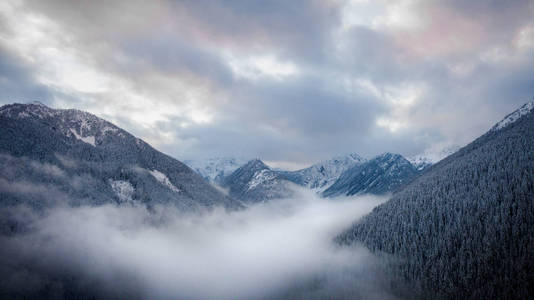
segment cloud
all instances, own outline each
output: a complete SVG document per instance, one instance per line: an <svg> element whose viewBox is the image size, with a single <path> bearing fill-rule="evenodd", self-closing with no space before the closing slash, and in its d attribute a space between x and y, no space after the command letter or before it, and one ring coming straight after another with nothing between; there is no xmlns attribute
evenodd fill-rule
<svg viewBox="0 0 534 300"><path fill-rule="evenodd" d="M50 103L51 94L44 85L40 84L34 77L32 73L32 69L17 60L16 55L9 53L0 43L0 90L2 91L0 95L0 104L6 104L19 101L33 101L38 100L44 103Z"/></svg>
<svg viewBox="0 0 534 300"><path fill-rule="evenodd" d="M387 150L409 155L425 152L436 145L464 145L482 133L501 118L531 98L534 91L529 81L534 49L533 1L517 1L505 5L498 1L398 1L276 1L272 2L244 1L213 2L197 1L115 1L111 3L103 1L78 2L55 0L51 1L6 1L0 7L2 16L0 54L6 57L0 71L4 73L2 99L37 97L54 106L84 109L110 120L173 156L184 159L228 155L238 152L243 156L306 164L344 153L358 152L369 157Z"/></svg>
<svg viewBox="0 0 534 300"><path fill-rule="evenodd" d="M9 214L11 218L23 218L28 225L25 233L2 237L1 263L3 291L20 295L36 293L53 293L60 295L134 296L143 298L242 299L300 296L304 298L321 298L325 296L355 296L380 299L394 298L386 286L388 278L380 269L379 260L362 248L337 248L331 241L337 233L385 199L368 196L349 199L326 200L318 198L310 191L295 199L287 199L254 206L242 211L228 212L217 210L202 215L184 214L168 207L160 207L151 212L142 207L135 206L63 207L49 210L41 217L28 215L28 211L15 211Z"/></svg>

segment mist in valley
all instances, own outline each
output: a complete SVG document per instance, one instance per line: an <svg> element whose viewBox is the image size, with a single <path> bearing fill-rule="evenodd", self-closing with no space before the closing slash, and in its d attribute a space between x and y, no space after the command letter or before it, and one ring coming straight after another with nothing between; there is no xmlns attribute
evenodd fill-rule
<svg viewBox="0 0 534 300"><path fill-rule="evenodd" d="M387 197L365 196L346 198L324 199L309 191L299 189L297 197L257 204L238 211L226 211L222 208L200 213L183 213L169 206L158 206L151 209L138 205L115 205L70 207L59 206L39 214L21 207L9 212L11 218L25 220L20 233L2 235L1 273L3 278L1 290L8 296L44 296L54 298L85 296L107 297L214 299L298 298L337 298L394 299L389 292L389 280L377 257L361 247L339 247L333 241L334 237L377 205L387 200Z"/></svg>

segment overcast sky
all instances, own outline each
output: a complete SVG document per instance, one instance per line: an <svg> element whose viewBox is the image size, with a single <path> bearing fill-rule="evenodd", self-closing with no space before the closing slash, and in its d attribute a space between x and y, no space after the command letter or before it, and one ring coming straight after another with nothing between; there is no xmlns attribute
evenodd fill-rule
<svg viewBox="0 0 534 300"><path fill-rule="evenodd" d="M496 122L534 96L534 1L379 1L375 0L269 1L149 1L139 0L117 1L4 1L0 1L0 103L40 101L54 108L75 108L85 110L111 121L150 143L158 149L179 159L199 159L215 156L259 157L278 166L296 167L341 154L355 152L368 157L385 152L395 152L407 156L438 151L444 147L466 144L489 129Z"/></svg>

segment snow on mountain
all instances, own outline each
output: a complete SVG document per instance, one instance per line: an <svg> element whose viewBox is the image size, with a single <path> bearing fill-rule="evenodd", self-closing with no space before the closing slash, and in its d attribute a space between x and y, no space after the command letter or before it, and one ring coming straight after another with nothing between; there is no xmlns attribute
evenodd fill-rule
<svg viewBox="0 0 534 300"><path fill-rule="evenodd" d="M259 185L264 183L275 178L276 178L276 173L271 170L267 169L266 169L255 172L254 175L247 185L248 186L247 190L250 190L255 188Z"/></svg>
<svg viewBox="0 0 534 300"><path fill-rule="evenodd" d="M525 113L532 110L532 104L527 104L498 123L488 132L438 163L395 193L390 200L379 206L338 237L337 241L344 244L357 243L392 259L390 273L398 274L400 281L411 284L405 288L424 291L418 298L427 299L518 299L532 298L534 271L534 159L534 114Z"/></svg>
<svg viewBox="0 0 534 300"><path fill-rule="evenodd" d="M335 182L343 172L358 164L364 163L366 159L354 153L348 155L340 156L315 164L307 168L295 171L289 171L283 172L284 176L289 180L297 184L308 188L317 190L319 192L323 191Z"/></svg>
<svg viewBox="0 0 534 300"><path fill-rule="evenodd" d="M515 111L508 115L502 120L496 124L492 127L491 131L495 131L500 130L506 127L515 122L525 115L529 114L534 108L534 101L530 101L532 102L528 102Z"/></svg>
<svg viewBox="0 0 534 300"><path fill-rule="evenodd" d="M220 184L229 189L230 195L247 203L265 202L269 200L289 197L293 195L292 190L287 185L293 184L283 176L280 172L273 170L259 159L255 159L248 162L244 165L240 167L222 181Z"/></svg>
<svg viewBox="0 0 534 300"><path fill-rule="evenodd" d="M95 137L93 136L89 136L83 137L79 134L72 128L69 128L70 131L77 139L82 141L95 147Z"/></svg>
<svg viewBox="0 0 534 300"><path fill-rule="evenodd" d="M163 173L157 170L153 170L148 172L158 181L162 184L167 187L171 190L175 192L180 192L180 189L173 185L167 176Z"/></svg>
<svg viewBox="0 0 534 300"><path fill-rule="evenodd" d="M134 191L134 187L128 181L120 180L110 180L110 184L113 190L116 194L119 200L119 202L131 202L133 199Z"/></svg>
<svg viewBox="0 0 534 300"><path fill-rule="evenodd" d="M420 171L434 164L434 161L428 157L424 155L419 155L421 156L415 156L407 158L414 167L419 171Z"/></svg>
<svg viewBox="0 0 534 300"><path fill-rule="evenodd" d="M460 147L456 145L445 147L437 151L433 149L426 150L423 154L414 156L407 158L418 171L421 171L426 168L438 162L452 154L458 151Z"/></svg>
<svg viewBox="0 0 534 300"><path fill-rule="evenodd" d="M68 137L76 139L94 147L101 145L109 136L113 135L114 137L123 138L126 136L126 132L112 124L89 113L73 109L52 109L39 102L31 102L33 103L22 105L18 104L12 105L7 105L0 108L0 115L11 118L28 119L36 119L49 122L53 130L60 132Z"/></svg>
<svg viewBox="0 0 534 300"><path fill-rule="evenodd" d="M408 159L418 170L422 170L438 162L459 150L461 146L455 145L449 146L437 151L433 149L425 151L423 154L410 157ZM521 106L520 108L513 112L508 115L500 121L493 126L490 130L490 132L494 132L503 129L516 122L521 118L526 115L532 112L534 108L534 101L530 101Z"/></svg>
<svg viewBox="0 0 534 300"><path fill-rule="evenodd" d="M348 196L367 193L374 194L382 194L395 191L399 187L408 181L416 175L417 171L413 165L401 155L389 153L384 153L364 163L356 165L341 174L337 180L327 189L321 194L326 197L333 197L343 195Z"/></svg>
<svg viewBox="0 0 534 300"><path fill-rule="evenodd" d="M37 208L42 208L55 201L66 201L75 205L84 204L95 205L132 201L148 205L173 203L181 210L196 210L220 205L229 208L243 207L241 202L226 196L204 180L201 176L179 161L154 149L148 144L116 126L87 112L71 109L52 109L40 103L12 104L0 107L0 176L0 201L0 205L15 205L25 203ZM24 190L16 193L8 187L21 182L30 186L35 186L44 191L30 195ZM34 168L41 165L50 166L59 169L53 173L65 175L52 177L48 174L43 175L44 170L50 171L48 167Z"/></svg>
<svg viewBox="0 0 534 300"><path fill-rule="evenodd" d="M198 173L205 179L210 182L219 183L227 176L246 163L248 160L240 158L220 157L217 157L204 160L187 160L183 162Z"/></svg>

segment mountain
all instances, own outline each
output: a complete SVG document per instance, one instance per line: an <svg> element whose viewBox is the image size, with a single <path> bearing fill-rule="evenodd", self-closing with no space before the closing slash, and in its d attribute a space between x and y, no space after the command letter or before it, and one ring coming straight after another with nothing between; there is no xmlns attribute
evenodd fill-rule
<svg viewBox="0 0 534 300"><path fill-rule="evenodd" d="M429 158L425 156L415 156L413 157L407 158L407 159L414 167L417 171L422 171L427 168L434 164L435 162Z"/></svg>
<svg viewBox="0 0 534 300"><path fill-rule="evenodd" d="M183 162L199 174L206 180L210 182L217 183L221 183L224 178L229 175L241 166L245 164L247 160L238 158L221 157L211 158L204 160L187 160Z"/></svg>
<svg viewBox="0 0 534 300"><path fill-rule="evenodd" d="M281 174L287 179L301 186L316 190L321 191L327 188L335 182L343 172L354 166L365 162L366 160L357 154L350 154L348 155L335 157L329 160L315 164L307 168L295 171L286 171Z"/></svg>
<svg viewBox="0 0 534 300"><path fill-rule="evenodd" d="M114 125L89 113L71 109L53 109L39 103L5 105L0 108L0 188L0 198L3 205L14 205L22 202L38 208L60 202L68 202L75 205L84 204L96 205L107 203L136 202L152 205L160 203L171 203L184 210L220 205L229 208L236 208L241 206L240 202L225 196L205 181L196 173L182 163L156 150L146 143Z"/></svg>
<svg viewBox="0 0 534 300"><path fill-rule="evenodd" d="M414 167L419 171L421 171L427 168L445 158L449 156L461 148L458 146L449 146L437 151L426 151L425 153L407 158Z"/></svg>
<svg viewBox="0 0 534 300"><path fill-rule="evenodd" d="M343 195L349 196L362 193L381 194L391 192L414 177L418 172L406 159L397 154L386 153L368 161L356 154L352 154L345 156L336 157L330 160L313 165L307 168L295 171L285 171L273 170L258 159L253 160L239 168L221 182L222 186L229 188L231 196L246 202L257 202L280 198L291 197L293 193L289 186L294 184L321 192L323 196L328 197Z"/></svg>
<svg viewBox="0 0 534 300"><path fill-rule="evenodd" d="M336 239L343 244L362 243L374 252L386 254L394 259L392 269L401 278L406 279L425 299L435 296L452 299L534 299L534 123L533 102L526 104L494 126L491 130L455 153L432 166L393 196L389 201L379 206Z"/></svg>
<svg viewBox="0 0 534 300"><path fill-rule="evenodd" d="M367 193L376 194L384 194L393 191L413 178L418 173L413 165L401 155L389 153L385 153L374 158L364 163L356 165L342 173L338 179L327 189L321 194L325 197L331 197L343 195L348 196Z"/></svg>
<svg viewBox="0 0 534 300"><path fill-rule="evenodd" d="M512 124L520 119L524 116L527 115L531 115L532 111L534 108L534 101L533 101L525 103L522 107L521 107L515 111L506 116L505 118L496 124L491 128L491 131L498 131Z"/></svg>
<svg viewBox="0 0 534 300"><path fill-rule="evenodd" d="M221 185L229 189L229 195L246 203L264 202L273 199L291 197L293 194L292 190L287 187L292 183L286 179L281 172L273 170L257 158L246 163L224 179Z"/></svg>

